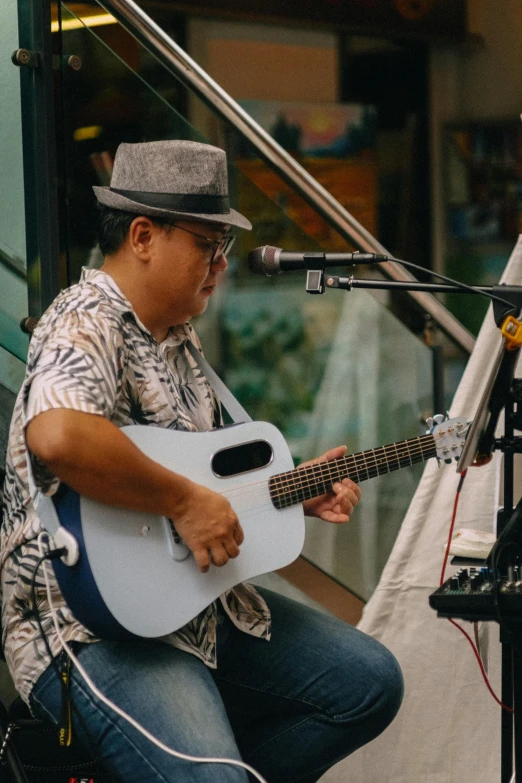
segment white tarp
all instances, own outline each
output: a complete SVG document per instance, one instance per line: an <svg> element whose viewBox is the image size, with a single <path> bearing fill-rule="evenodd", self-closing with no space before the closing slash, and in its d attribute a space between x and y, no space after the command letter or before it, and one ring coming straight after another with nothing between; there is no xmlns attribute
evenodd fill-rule
<svg viewBox="0 0 522 783"><path fill-rule="evenodd" d="M325 783L460 783L466 781L489 783L500 780L500 709L487 690L471 647L461 633L429 607L428 597L438 587L443 556L443 546L448 534L454 500L459 478L453 465L438 466L433 459L427 465L377 589L366 606L360 628L383 642L396 656L402 668L405 681L405 698L399 715L383 735L330 770L321 780ZM498 499L501 455L497 452L493 461L485 467L469 469L460 499L456 528L470 528L493 531ZM490 362L501 337L489 311L453 403L450 414L473 418ZM500 651L498 625L491 623L482 625L481 633L485 642L489 639L489 675L494 690L500 697ZM503 282L522 285L522 238L519 238L503 277ZM469 622L462 624L473 637L473 627ZM515 491L515 503L521 495Z"/></svg>

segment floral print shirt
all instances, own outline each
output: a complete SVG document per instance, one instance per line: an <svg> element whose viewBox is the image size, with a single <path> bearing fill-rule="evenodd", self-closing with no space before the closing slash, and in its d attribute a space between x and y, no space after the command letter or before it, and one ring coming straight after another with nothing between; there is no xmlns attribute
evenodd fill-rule
<svg viewBox="0 0 522 783"><path fill-rule="evenodd" d="M54 408L67 408L106 417L119 427L130 424L143 424L189 431L209 430L221 424L220 404L186 347L188 340L200 350L199 341L190 323L171 328L165 340L159 344L143 325L111 277L101 270L84 269L79 283L62 292L40 320L31 340L25 380L16 401L9 437L0 543L3 643L6 659L17 690L27 702L32 688L50 662L34 616L30 615L31 604L30 587L39 553L36 539L42 528L29 495L24 431L29 422L40 413ZM270 636L270 615L266 603L250 584L241 584L223 594L220 599L226 612L237 627L245 632L267 640ZM197 656L208 666L216 668L216 606L215 602L183 628L161 640ZM62 632L67 641L96 642L96 637L75 619L63 598L53 574L51 589ZM35 575L37 604L41 621L54 656L60 652L60 643L55 631L45 592L42 566ZM35 480L40 489L50 496L56 492L60 481L33 458Z"/></svg>

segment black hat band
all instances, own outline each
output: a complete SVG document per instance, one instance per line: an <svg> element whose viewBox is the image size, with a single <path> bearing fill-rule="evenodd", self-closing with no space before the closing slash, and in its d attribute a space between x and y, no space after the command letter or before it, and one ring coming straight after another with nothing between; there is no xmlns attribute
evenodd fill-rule
<svg viewBox="0 0 522 783"><path fill-rule="evenodd" d="M109 187L110 191L123 196L146 206L157 208L197 214L228 214L230 210L229 197L225 196L209 194L171 194L125 190Z"/></svg>

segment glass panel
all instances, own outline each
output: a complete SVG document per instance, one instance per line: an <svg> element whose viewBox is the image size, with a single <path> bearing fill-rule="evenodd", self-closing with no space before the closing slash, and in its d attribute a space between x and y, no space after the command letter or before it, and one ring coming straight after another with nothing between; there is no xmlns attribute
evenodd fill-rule
<svg viewBox="0 0 522 783"><path fill-rule="evenodd" d="M307 454L320 454L336 443L346 443L349 454L418 436L427 430L421 425L432 405L431 358L429 350L388 311L370 296L356 291L345 300L327 363L314 403ZM363 501L355 510L349 526L319 525L316 520L309 520L304 555L363 599L368 599L376 586L404 517L406 508L417 486L423 468L421 464L372 479L362 485Z"/></svg>
<svg viewBox="0 0 522 783"><path fill-rule="evenodd" d="M2 386L13 394L17 394L23 382L25 371L25 362L22 361L2 346L0 346L0 386Z"/></svg>
<svg viewBox="0 0 522 783"><path fill-rule="evenodd" d="M2 112L2 120L0 124L0 170L2 174L2 189L4 196L0 213L0 348L0 383L12 391L17 391L21 382L20 365L27 355L28 339L20 330L19 321L28 314L25 254L25 232L22 143L19 69L12 64L9 54L18 48L17 0L4 0L0 5L0 48L4 55L0 62L0 105L10 109Z"/></svg>
<svg viewBox="0 0 522 783"><path fill-rule="evenodd" d="M22 333L20 326L20 319L15 312L26 314L27 306L26 302L27 290L26 284L10 274L9 270L0 265L0 282L5 292L9 286L9 295L0 309L0 345L20 360L25 361L27 356L29 338L27 334Z"/></svg>
<svg viewBox="0 0 522 783"><path fill-rule="evenodd" d="M243 232L231 251L228 278L215 295L206 314L195 322L208 358L253 417L271 421L284 432L296 462L307 459L338 443L346 443L352 452L419 435L421 418L432 413L432 353L393 313L401 308L386 293L376 296L360 290L347 294L329 289L324 296L309 296L304 289L304 274L282 275L276 279L250 275L245 262L249 249L268 244L298 250L350 249L323 220L254 156L249 146L207 109L117 25L63 31L63 51L82 56L82 71L64 71L69 209L69 281L78 280L81 265L101 263L95 244L96 211L90 186L109 182L113 155L119 142L175 138L210 141L228 150L231 197L238 209L253 219L254 231ZM365 492L366 499L350 525L342 528L310 522L305 551L307 557L355 592L367 598L374 587L419 478L419 468L406 468L398 474L369 482ZM423 314L411 316L424 330ZM63 21L75 16L63 6Z"/></svg>

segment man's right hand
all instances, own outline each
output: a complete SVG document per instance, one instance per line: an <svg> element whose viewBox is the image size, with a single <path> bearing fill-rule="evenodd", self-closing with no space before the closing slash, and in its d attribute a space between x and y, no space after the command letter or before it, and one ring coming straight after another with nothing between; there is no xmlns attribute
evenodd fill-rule
<svg viewBox="0 0 522 783"><path fill-rule="evenodd" d="M223 496L171 471L149 458L114 424L101 416L65 409L54 409L37 415L27 426L27 442L30 450L57 476L75 491L98 502L129 509L162 515L173 520L178 533L192 552L201 572L208 571L211 563L223 567L231 557L237 557L244 535L236 515L229 503Z"/></svg>
<svg viewBox="0 0 522 783"><path fill-rule="evenodd" d="M172 518L178 533L192 553L201 572L208 572L211 563L217 566L224 566L230 558L236 558L240 552L239 547L244 539L244 534L238 519L229 502L222 495L190 481L189 490L178 500Z"/></svg>

